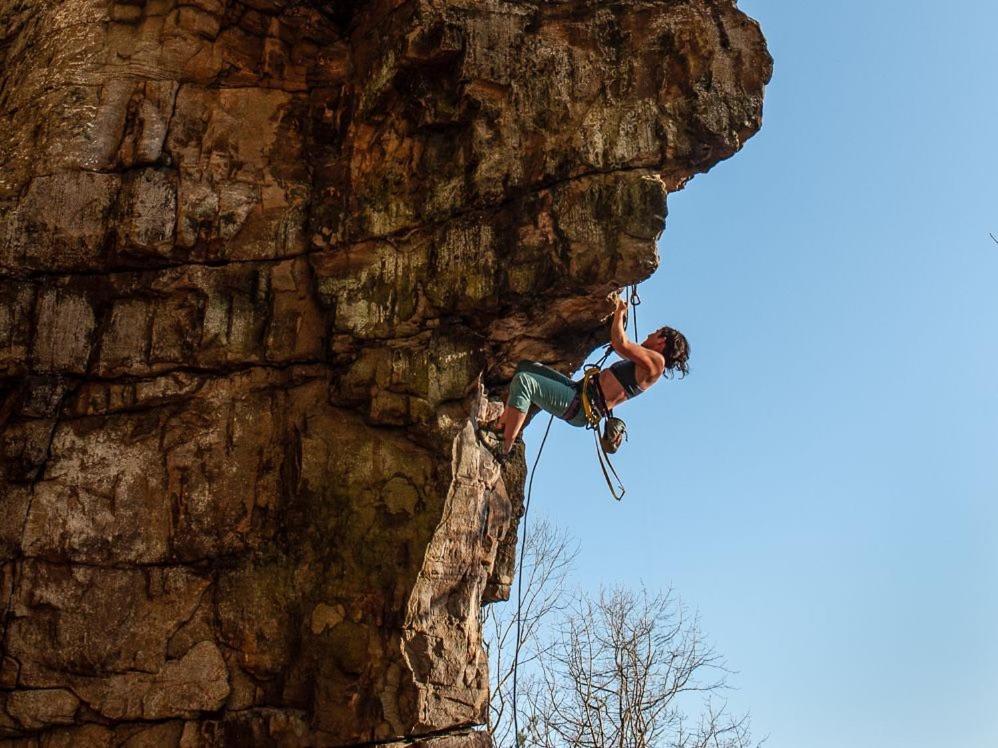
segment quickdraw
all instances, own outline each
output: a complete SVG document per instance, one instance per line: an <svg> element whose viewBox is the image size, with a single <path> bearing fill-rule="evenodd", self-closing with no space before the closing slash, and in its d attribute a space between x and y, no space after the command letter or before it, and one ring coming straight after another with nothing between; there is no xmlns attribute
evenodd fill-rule
<svg viewBox="0 0 998 748"><path fill-rule="evenodd" d="M638 294L637 286L636 284L630 287L629 302L631 309L631 314L632 318L635 342L637 342L639 335L638 331L637 312L637 306L641 305L641 300Z"/></svg>

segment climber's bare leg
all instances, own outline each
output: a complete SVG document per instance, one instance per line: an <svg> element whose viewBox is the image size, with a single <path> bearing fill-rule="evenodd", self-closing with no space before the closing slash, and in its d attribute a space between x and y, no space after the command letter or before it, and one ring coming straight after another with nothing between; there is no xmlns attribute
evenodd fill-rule
<svg viewBox="0 0 998 748"><path fill-rule="evenodd" d="M498 423L503 428L504 440L504 450L507 454L511 451L513 443L522 428L528 414L507 405Z"/></svg>

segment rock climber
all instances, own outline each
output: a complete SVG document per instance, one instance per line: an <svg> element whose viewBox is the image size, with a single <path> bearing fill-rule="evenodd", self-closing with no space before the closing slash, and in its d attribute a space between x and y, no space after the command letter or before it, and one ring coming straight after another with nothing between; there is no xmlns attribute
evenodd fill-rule
<svg viewBox="0 0 998 748"><path fill-rule="evenodd" d="M625 316L629 304L617 295L610 331L611 347L622 358L590 379L589 401L601 417L618 405L645 392L668 371L670 378L677 370L684 377L688 372L689 345L684 335L673 328L663 327L652 333L640 344L629 340L625 328ZM511 381L505 408L498 420L490 428L503 434L503 456L508 454L525 421L532 404L577 427L587 426L587 419L582 406L581 390L582 382L576 382L552 368L536 362L521 361Z"/></svg>

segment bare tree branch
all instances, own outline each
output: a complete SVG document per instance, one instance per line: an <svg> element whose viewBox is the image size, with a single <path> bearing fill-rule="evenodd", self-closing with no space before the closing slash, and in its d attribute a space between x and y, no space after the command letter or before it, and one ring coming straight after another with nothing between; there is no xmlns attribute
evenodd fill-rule
<svg viewBox="0 0 998 748"><path fill-rule="evenodd" d="M563 534L542 521L527 540L523 555L524 587L522 593L521 628L524 634L519 661L520 703L512 704L511 681L515 643L515 608L491 606L483 618L492 689L489 724L496 747L503 748L747 748L751 745L748 718L729 715L726 705L714 699L727 688L728 668L706 640L698 621L669 590L653 595L643 588L637 591L619 587L600 591L598 595L576 594L570 601L564 584L578 548ZM522 733L514 736L512 713L515 708Z"/></svg>

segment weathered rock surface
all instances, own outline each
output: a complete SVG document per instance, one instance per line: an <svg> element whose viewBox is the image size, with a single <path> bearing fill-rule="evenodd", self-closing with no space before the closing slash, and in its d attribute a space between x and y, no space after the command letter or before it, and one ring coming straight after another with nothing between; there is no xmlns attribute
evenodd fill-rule
<svg viewBox="0 0 998 748"><path fill-rule="evenodd" d="M650 0L547 2L520 0L186 0L0 0L0 536L3 618L0 669L0 734L28 746L345 745L367 741L447 747L486 745L486 736L461 730L484 720L488 684L477 619L480 602L505 597L510 578L523 464L500 468L476 439L472 425L483 384L500 386L520 357L574 367L601 336L606 292L653 272L667 193L734 152L757 130L771 65L759 28L728 0Z"/></svg>

